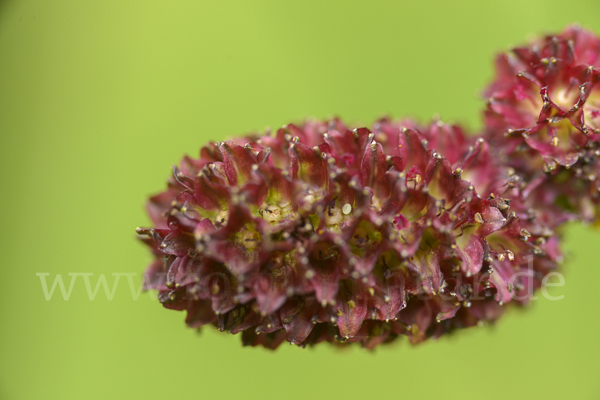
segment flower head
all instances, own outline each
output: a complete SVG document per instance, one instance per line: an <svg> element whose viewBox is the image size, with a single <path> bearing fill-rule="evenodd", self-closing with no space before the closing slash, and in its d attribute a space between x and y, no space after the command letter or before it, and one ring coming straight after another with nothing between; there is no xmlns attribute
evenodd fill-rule
<svg viewBox="0 0 600 400"><path fill-rule="evenodd" d="M496 77L484 93L489 103L485 113L486 139L490 142L505 165L512 167L527 180L536 182L536 196L545 198L543 205L561 205L564 213L571 213L571 218L596 219L599 215L597 210L600 199L598 175L600 171L600 85L600 39L594 34L573 25L557 35L549 35L534 41L526 46L514 48L511 52L499 55L496 61Z"/></svg>
<svg viewBox="0 0 600 400"><path fill-rule="evenodd" d="M326 341L341 344L359 342L368 349L406 335L412 343L499 317L509 302L526 303L528 289L539 286L542 275L554 269L560 257L555 220L543 211L533 211L525 200L527 185L494 158L486 141L465 136L461 128L436 122L422 128L410 121L397 122L382 118L370 128L350 129L339 120L288 125L275 132L206 145L197 159L186 157L174 171L167 190L151 198L147 208L155 227L137 229L156 256L146 273L146 289L158 289L160 302L167 308L187 311L186 324L196 328L209 324L229 333L241 333L244 344L274 348L284 341L304 346Z"/></svg>

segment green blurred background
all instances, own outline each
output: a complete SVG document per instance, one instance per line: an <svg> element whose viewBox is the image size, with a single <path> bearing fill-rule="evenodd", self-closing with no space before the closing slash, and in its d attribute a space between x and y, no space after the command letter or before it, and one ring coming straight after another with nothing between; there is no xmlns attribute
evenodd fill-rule
<svg viewBox="0 0 600 400"><path fill-rule="evenodd" d="M567 230L565 286L550 291L565 298L559 301L538 300L529 310L513 311L496 326L470 330L411 349L405 342L368 353L357 348L341 351L322 346L308 350L286 345L275 352L241 346L240 339L206 329L199 335L183 326L184 314L164 309L147 293L134 302L124 277L110 302L102 290L92 302L80 277L68 302L58 293L46 302L37 273L47 272L50 285L56 274L75 272L91 272L93 286L100 274L125 273L142 273L151 256L135 239L134 228L148 223L144 208L145 197L163 188L171 166L184 153L195 155L204 142L311 117L339 116L352 123L369 123L382 114L428 119L438 113L444 120L463 122L474 128L480 127L478 94L492 74L492 55L539 32L558 30L575 21L600 33L600 3L596 0L566 2L562 0L446 1L235 1L24 0L0 2L0 124L2 281L0 291L0 399L133 399L178 398L303 399L308 398L591 399L600 397L597 289L600 276L596 257L600 234L575 225Z"/></svg>

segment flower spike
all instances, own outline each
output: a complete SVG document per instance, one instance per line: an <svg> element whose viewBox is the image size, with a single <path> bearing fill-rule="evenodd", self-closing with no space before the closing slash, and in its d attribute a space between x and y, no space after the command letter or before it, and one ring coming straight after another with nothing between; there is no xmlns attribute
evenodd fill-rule
<svg viewBox="0 0 600 400"><path fill-rule="evenodd" d="M160 302L167 308L187 311L186 324L194 329L211 324L221 331L241 334L243 344L275 348L284 341L303 346L326 342L344 345L357 342L369 349L407 335L412 344L484 321L497 320L509 303L525 303L528 288L540 286L540 276L555 269L560 256L554 231L558 224L541 211L533 217L528 207L527 189L536 182L522 182L492 154L487 140L466 136L461 128L436 121L424 127L413 122L381 119L370 128L351 129L338 120L288 125L273 133L206 145L197 159L186 157L174 170L166 191L151 198L147 209L155 227L138 229L138 233L156 257L146 272L146 289L158 289Z"/></svg>

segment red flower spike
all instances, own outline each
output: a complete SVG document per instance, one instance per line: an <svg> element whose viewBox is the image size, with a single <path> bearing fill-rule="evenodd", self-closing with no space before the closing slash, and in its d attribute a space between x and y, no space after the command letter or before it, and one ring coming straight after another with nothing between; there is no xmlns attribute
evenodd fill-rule
<svg viewBox="0 0 600 400"><path fill-rule="evenodd" d="M528 182L543 178L531 192L537 198L539 207L549 207L545 211L559 212L566 218L580 218L587 221L598 221L600 214L600 92L600 38L593 33L573 25L557 35L549 35L536 40L526 46L514 49L509 53L499 55L496 61L496 77L484 92L489 104L484 115L486 130L484 136L505 166L513 168L516 175Z"/></svg>
<svg viewBox="0 0 600 400"><path fill-rule="evenodd" d="M170 179L166 191L151 198L147 207L154 227L137 229L156 257L145 275L145 288L159 290L159 299L167 309L187 310L186 324L197 329L208 324L232 334L241 333L243 344L275 348L285 340L301 346L327 342L343 345L357 342L369 349L407 335L412 344L461 328L496 319L508 303L521 303L527 300L512 300L511 293L522 293L523 287L538 287L540 274L553 270L560 259L554 228L566 220L542 209L532 214L532 205L541 200L541 180L526 180L510 168L504 167L486 139L466 136L461 128L436 122L420 128L415 122L380 119L370 128L349 129L339 120L285 126L274 133L210 144L201 149L200 159L185 157ZM527 96L525 85L512 98ZM539 80L537 69L531 75Z"/></svg>

